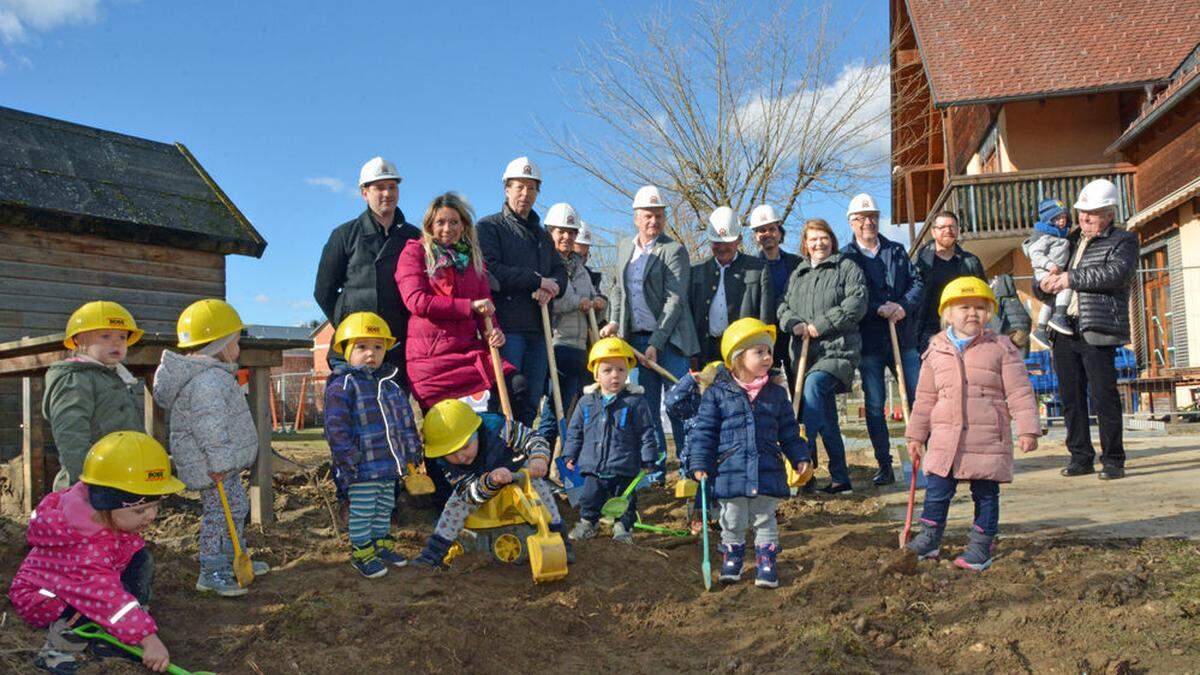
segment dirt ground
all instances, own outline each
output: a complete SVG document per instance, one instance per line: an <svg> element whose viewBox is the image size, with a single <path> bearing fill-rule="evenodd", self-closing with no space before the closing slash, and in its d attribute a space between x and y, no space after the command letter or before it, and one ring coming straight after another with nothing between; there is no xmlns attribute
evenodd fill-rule
<svg viewBox="0 0 1200 675"><path fill-rule="evenodd" d="M300 463L277 475L276 525L247 528L251 551L276 569L255 582L248 596L232 600L201 596L193 590L199 506L195 493L172 497L148 537L157 563L153 611L175 663L189 669L236 673L319 673L416 671L542 672L1008 672L1167 673L1200 672L1200 551L1194 543L1170 540L1108 541L1002 538L993 568L978 576L944 562L919 564L896 550L899 524L891 521L873 489L842 498L796 498L781 506L780 589L757 590L750 581L704 592L699 570L702 551L696 540L639 533L634 547L602 537L576 546L577 561L564 581L534 586L527 565L507 566L470 553L446 571L397 570L378 580L361 579L349 566L344 536L336 537L326 500L334 499L320 443L282 441L276 450ZM24 625L0 600L0 672L28 672L43 635ZM24 552L24 523L0 518L0 586L6 588ZM417 555L435 514L405 502L397 538L405 554ZM660 491L642 491L642 517L648 522L685 527L685 506ZM81 673L139 672L141 667L112 659L88 664ZM855 484L869 484L868 457L855 457ZM950 533L943 555L955 556L965 543L964 533Z"/></svg>

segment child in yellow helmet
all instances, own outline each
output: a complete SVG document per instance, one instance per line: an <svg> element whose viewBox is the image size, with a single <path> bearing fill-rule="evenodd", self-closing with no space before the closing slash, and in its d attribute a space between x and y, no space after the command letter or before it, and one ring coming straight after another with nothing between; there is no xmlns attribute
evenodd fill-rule
<svg viewBox="0 0 1200 675"><path fill-rule="evenodd" d="M533 488L551 515L550 530L563 535L563 523L552 494L544 478L548 471L551 451L544 439L522 424L493 413L478 414L460 399L448 399L433 405L425 416L422 431L425 456L434 460L433 467L443 472L452 489L432 534L414 564L427 567L441 567L448 551L462 530L468 516L515 480L515 473L523 468L529 472ZM570 562L572 557L569 541L563 536Z"/></svg>
<svg viewBox="0 0 1200 675"><path fill-rule="evenodd" d="M623 494L640 469L651 472L660 453L651 411L639 387L628 383L628 372L637 365L632 348L620 338L610 337L596 341L589 352L588 367L596 382L586 387L573 412L564 441L562 455L569 470L578 470L585 477L580 503L580 519L569 535L571 539L580 540L595 536L602 506L608 499ZM637 513L636 493L630 493L627 511L613 524L613 540L631 544Z"/></svg>
<svg viewBox="0 0 1200 675"><path fill-rule="evenodd" d="M50 366L45 377L45 392L42 404L43 415L49 421L61 468L54 482L55 489L65 488L78 481L88 451L96 441L112 431L144 429L144 386L123 364L129 346L135 344L143 335L131 314L119 304L111 301L94 301L77 308L68 320L63 344L73 352L69 357Z"/></svg>
<svg viewBox="0 0 1200 675"><path fill-rule="evenodd" d="M18 615L34 628L48 628L48 636L34 663L40 668L55 673L75 672L76 658L87 642L71 633L72 628L92 621L126 644L144 648L143 663L154 671L166 670L169 652L157 635L156 623L147 611L154 568L140 533L156 518L161 498L184 489L184 485L172 476L168 455L159 443L142 432L118 431L101 438L86 455L79 483L45 496L30 517L28 539L31 549L15 575L8 594Z"/></svg>
<svg viewBox="0 0 1200 675"><path fill-rule="evenodd" d="M242 527L249 510L248 497L240 473L256 461L258 450L258 437L247 401L236 378L240 334L244 326L234 307L217 298L194 302L182 312L177 323L178 346L184 353L164 350L154 380L153 399L166 411L170 430L169 445L180 478L189 488L200 492L202 508L198 547L200 570L195 589L228 597L242 596L248 591L235 582L232 569L233 549L216 483L222 482L241 542ZM253 569L256 576L270 570L266 563L255 560Z"/></svg>
<svg viewBox="0 0 1200 675"><path fill-rule="evenodd" d="M366 578L377 578L387 574L389 566L404 566L408 560L396 551L390 528L397 481L410 466L422 460L423 451L406 391L396 366L384 362L387 351L396 341L383 317L369 312L358 312L348 316L338 325L331 347L344 360L336 365L327 382L325 393L324 432L331 451L335 484L349 496L349 535L351 546L351 564Z"/></svg>

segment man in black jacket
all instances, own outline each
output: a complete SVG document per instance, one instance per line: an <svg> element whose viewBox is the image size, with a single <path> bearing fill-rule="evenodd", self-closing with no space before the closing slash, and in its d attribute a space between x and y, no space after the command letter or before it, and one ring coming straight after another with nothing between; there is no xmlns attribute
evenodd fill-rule
<svg viewBox="0 0 1200 675"><path fill-rule="evenodd" d="M374 312L385 319L396 341L385 357L387 362L396 365L406 385L405 345L409 312L401 300L395 278L398 257L406 242L421 237L421 231L407 222L398 207L398 185L401 179L394 164L380 157L374 157L361 168L359 186L368 207L360 216L337 227L331 234L321 254L314 289L314 298L334 328L349 314L362 311ZM331 367L342 359L331 351L328 358Z"/></svg>
<svg viewBox="0 0 1200 675"><path fill-rule="evenodd" d="M1052 352L1067 431L1067 446L1072 460L1061 472L1065 477L1094 473L1095 451L1090 438L1088 396L1090 387L1100 430L1102 481L1124 477L1125 453L1123 447L1122 406L1116 383L1115 350L1131 340L1128 310L1129 288L1137 269L1139 244L1136 236L1114 225L1119 194L1114 184L1103 178L1085 185L1074 206L1078 214L1079 229L1068 236L1071 246L1070 264L1066 270L1046 275L1040 283L1041 299L1048 303L1058 291L1069 288L1077 291L1066 312L1073 334L1054 334Z"/></svg>
<svg viewBox="0 0 1200 675"><path fill-rule="evenodd" d="M758 257L765 265L775 301L777 302L785 296L790 277L802 260L799 256L783 250L782 246L785 236L783 219L770 204L762 204L751 210L748 220L754 239L760 250ZM791 335L788 331L779 330L774 350L775 365L782 368L786 374L789 385L789 391L794 391L794 379L796 374L790 355ZM766 323L776 323L773 318Z"/></svg>
<svg viewBox="0 0 1200 675"><path fill-rule="evenodd" d="M532 209L540 190L541 180L536 166L526 157L518 157L509 163L502 177L506 196L501 211L480 219L477 226L478 236L492 286L497 320L506 335L506 341L499 353L525 375L528 381L528 409L515 412L522 422L531 427L537 406L545 392L549 368L540 308L561 294L566 285L566 270L548 234L541 225L539 216Z"/></svg>
<svg viewBox="0 0 1200 675"><path fill-rule="evenodd" d="M931 229L932 240L919 250L916 257L916 266L924 286L922 299L919 305L916 319L917 339L916 349L923 353L932 337L941 331L941 320L938 311L941 295L945 287L951 280L963 276L974 276L986 281L985 273L981 261L973 254L966 251L959 246L958 241L960 231L958 218L952 211L942 211L935 215Z"/></svg>

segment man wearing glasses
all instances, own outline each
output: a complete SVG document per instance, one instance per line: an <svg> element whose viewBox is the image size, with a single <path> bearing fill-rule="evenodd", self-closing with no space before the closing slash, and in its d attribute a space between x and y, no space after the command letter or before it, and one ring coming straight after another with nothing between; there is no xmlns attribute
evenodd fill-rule
<svg viewBox="0 0 1200 675"><path fill-rule="evenodd" d="M952 211L941 211L935 215L931 229L932 240L919 250L916 257L916 266L924 287L924 297L918 308L916 320L917 339L915 344L918 353L923 353L931 338L941 330L938 308L942 292L947 283L961 276L974 276L986 281L985 273L981 262L975 255L964 250L958 243L960 229L957 216Z"/></svg>

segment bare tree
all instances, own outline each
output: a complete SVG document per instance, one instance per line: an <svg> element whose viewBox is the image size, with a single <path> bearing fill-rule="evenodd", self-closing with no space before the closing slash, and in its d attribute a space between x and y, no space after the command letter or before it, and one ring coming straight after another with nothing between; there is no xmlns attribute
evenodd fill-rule
<svg viewBox="0 0 1200 675"><path fill-rule="evenodd" d="M721 2L702 5L678 27L663 10L653 10L639 20L624 14L619 23L609 19L603 39L582 45L578 64L569 71L576 87L574 111L597 124L603 132L583 138L566 129L556 133L540 127L550 151L596 180L612 197L628 199L644 183L660 186L671 205L668 231L695 252L699 243L699 227L714 207L727 204L742 216L757 203L772 202L787 219L807 191L842 193L864 180L880 181L886 150L888 113L886 44L860 62L842 66L831 60L839 39L830 32L828 4L796 14L791 7L779 7L753 26L736 17L750 15L743 3Z"/></svg>

